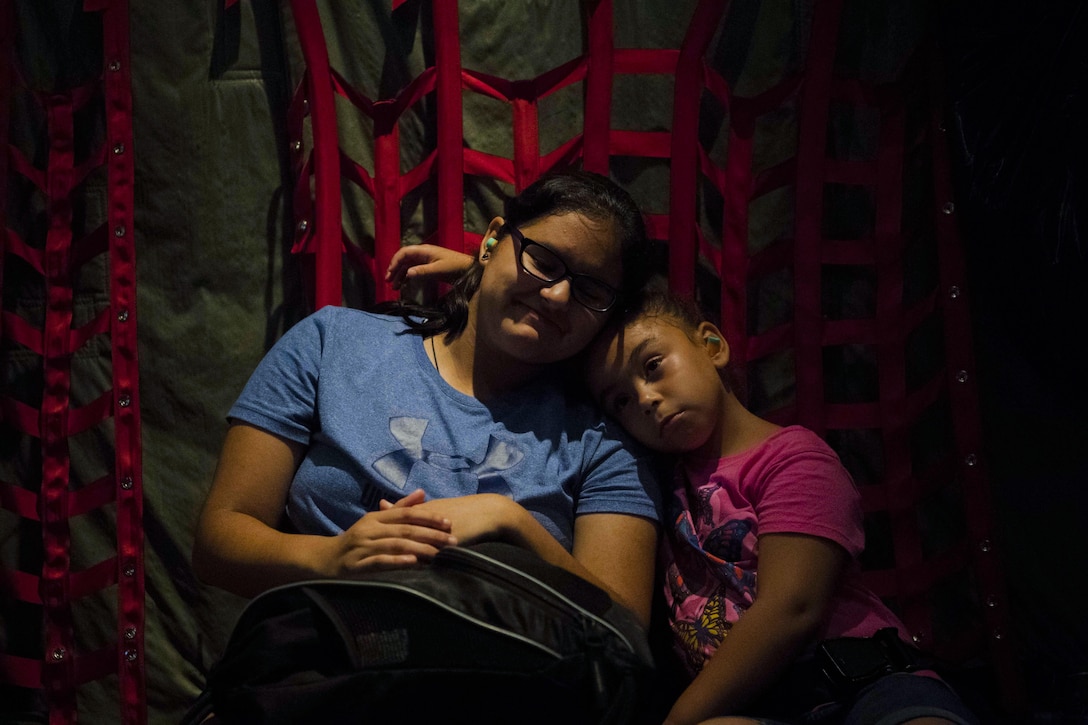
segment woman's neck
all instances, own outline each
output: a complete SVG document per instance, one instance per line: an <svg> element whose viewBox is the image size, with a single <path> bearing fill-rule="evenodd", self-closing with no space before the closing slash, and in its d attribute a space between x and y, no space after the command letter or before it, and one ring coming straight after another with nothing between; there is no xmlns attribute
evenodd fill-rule
<svg viewBox="0 0 1088 725"><path fill-rule="evenodd" d="M432 339L434 343L433 354L437 370L446 383L460 392L483 401L499 396L523 385L541 374L543 366L528 364L491 349L481 344L472 318L470 317L463 332L451 341L444 335L439 335Z"/></svg>

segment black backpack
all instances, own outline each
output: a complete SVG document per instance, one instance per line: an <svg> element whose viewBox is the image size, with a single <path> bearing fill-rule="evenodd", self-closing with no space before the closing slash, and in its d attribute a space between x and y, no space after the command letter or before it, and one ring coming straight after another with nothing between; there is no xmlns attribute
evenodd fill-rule
<svg viewBox="0 0 1088 725"><path fill-rule="evenodd" d="M654 667L644 632L629 611L614 603L603 590L517 546L491 543L474 546L443 549L428 567L373 573L360 580L320 580L282 586L259 595L244 608L222 656L208 674L206 688L181 725L197 725L212 711L220 723L474 723L583 724L619 725L644 722Z"/></svg>

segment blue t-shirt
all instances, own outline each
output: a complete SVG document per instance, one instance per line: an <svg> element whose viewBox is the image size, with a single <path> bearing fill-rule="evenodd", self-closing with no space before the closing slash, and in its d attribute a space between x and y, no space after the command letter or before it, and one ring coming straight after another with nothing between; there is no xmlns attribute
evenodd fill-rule
<svg viewBox="0 0 1088 725"><path fill-rule="evenodd" d="M407 326L400 318L329 306L297 323L277 342L261 362L227 415L308 447L290 488L286 510L291 522L302 534L338 534L385 499L393 501L421 487L428 500L486 492L505 494L521 504L569 550L572 545L574 516L589 513L620 513L658 520L659 493L648 456L590 405L571 396L558 379L546 375L488 405L449 386L430 363L419 336L405 333Z"/></svg>

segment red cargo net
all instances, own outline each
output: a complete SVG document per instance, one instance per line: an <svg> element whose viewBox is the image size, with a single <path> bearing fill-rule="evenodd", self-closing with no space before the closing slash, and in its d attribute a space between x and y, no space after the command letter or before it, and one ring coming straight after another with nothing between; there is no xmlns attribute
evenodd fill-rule
<svg viewBox="0 0 1088 725"><path fill-rule="evenodd" d="M616 155L669 159L669 213L650 216L651 234L668 242L668 284L717 308L735 360L745 364L741 376L786 375L784 400L752 400L756 411L779 423L801 423L827 438L859 480L870 539L886 542L885 558L866 561L866 581L901 614L919 645L961 662L983 651L990 655L1007 707L1021 708L1023 696L1011 649L1005 588L998 562L981 441L964 260L950 184L936 53L927 46L894 84L838 76L835 64L842 0L817 3L804 69L754 97L740 97L707 61L707 49L730 16L726 0L699 1L681 48L667 51L615 48L611 2L588 3L584 53L530 80L507 80L461 67L457 3L433 3L434 63L388 98L369 98L330 66L319 15L311 2L292 1L306 71L291 105L290 127L297 176L295 252L312 261L313 305L343 304L343 260L368 274L380 301L395 295L381 280L389 260L402 242L400 201L427 180L437 189L437 229L426 242L472 251L479 237L463 228L464 175L490 176L520 189L547 170L572 164L607 174ZM663 73L674 76L672 129L652 133L611 128L612 85L618 76ZM464 146L462 94L483 94L512 106L513 158L496 157ZM583 126L551 153L539 152L538 101L577 80L585 83ZM423 162L402 172L397 119L426 94L435 94L437 142ZM754 142L762 119L781 113L794 114L797 131L795 154L769 168L753 168ZM772 243L752 249L750 208L774 192L792 195L793 228ZM371 121L374 129L373 174L348 156L338 145L338 97ZM357 185L374 199L374 249L366 249L349 239L341 224L341 185ZM751 319L765 279L788 279L791 314L765 329ZM844 119L869 124L876 141L860 154L828 148L833 126ZM723 163L715 163L701 141L706 103L717 104L728 150ZM870 308L859 314L837 309L831 299L849 285L871 289ZM942 507L960 522L953 541L928 541L933 508ZM843 199L865 223L845 235L835 228ZM844 394L835 387L860 368L868 389ZM904 184L906 178L921 186L928 201L916 209ZM699 273L708 268L715 279L710 300ZM931 274L917 273L918 257L933 261ZM863 476L852 462L862 457L874 461Z"/></svg>
<svg viewBox="0 0 1088 725"><path fill-rule="evenodd" d="M784 394L750 394L750 405L776 422L800 422L828 438L850 468L862 491L870 546L886 555L866 562L868 582L899 611L921 645L958 660L986 652L1010 707L1021 697L1012 657L1004 584L998 564L981 438L963 254L940 123L939 71L925 53L894 83L876 84L837 75L835 60L842 1L817 2L803 70L753 97L741 97L707 60L707 50L731 18L726 0L699 1L680 49L615 48L611 2L586 3L586 44L582 55L530 80L508 80L461 67L458 2L431 2L435 63L388 97L368 98L332 67L314 3L291 0L305 70L288 119L295 174L296 253L312 273L313 305L342 304L344 262L371 276L378 300L392 297L380 274L403 239L401 201L426 183L435 190L437 223L428 241L457 249L473 249L479 239L463 225L464 175L491 177L520 189L548 169L575 164L606 174L616 156L669 159L669 211L650 217L652 235L668 244L670 286L697 293L719 313L736 362L743 364L751 392L759 381L777 376ZM2 310L0 336L40 357L42 387L31 403L10 393L2 402L3 426L39 448L41 465L24 480L0 482L0 508L42 526L41 567L0 570L5 594L42 612L42 641L35 652L0 652L0 683L43 693L53 723L75 722L79 685L117 673L122 723L145 722L140 440L134 261L128 6L123 0L84 2L85 10L103 13L103 78L86 85L36 95L48 136L47 152L34 157L8 144L8 118L0 118L3 183L30 183L46 211L47 227L37 239L23 238L1 208L0 284L15 262L39 276L48 297L40 321ZM612 88L619 76L673 75L671 129L633 132L612 127ZM464 94L480 94L512 107L512 158L464 147ZM73 570L70 519L112 504L117 509L116 553L90 567ZM584 84L583 126L550 152L539 150L539 103L573 82ZM116 642L84 652L72 619L72 603L116 585ZM98 335L108 337L113 380L91 401L73 401L72 355ZM434 95L436 141L422 162L405 168L397 122L424 95ZM113 446L113 468L96 482L71 482L68 440L96 427ZM90 321L75 321L72 272L99 255L108 254L109 300ZM81 180L104 165L108 170L107 223L85 232L74 226L71 199ZM781 113L796 118L796 152L767 169L753 167L762 122ZM361 188L374 202L374 248L350 240L341 222L343 188ZM752 208L775 194L791 197L789 230L766 244L753 245ZM341 150L339 130L345 113L360 113L374 126L371 170ZM77 159L75 140L81 111L95 98L103 108L105 140ZM845 153L828 142L841 119L869 119L873 144L859 153ZM0 64L0 112L7 112L13 88L25 92L12 62ZM763 297L770 280L786 289L784 315L765 320ZM963 521L945 541L931 541L933 508ZM844 287L871 290L871 304L860 311L840 304ZM724 135L727 154L717 160L702 139ZM844 205L865 222L847 229L838 220ZM922 201L904 185L924 178ZM933 274L917 274L918 259L932 261ZM0 16L0 35L10 35L15 23Z"/></svg>
<svg viewBox="0 0 1088 725"><path fill-rule="evenodd" d="M36 322L5 308L0 316L0 336L39 357L42 366L40 399L30 404L11 389L0 403L4 433L29 442L39 453L40 469L28 472L27 480L0 480L0 507L41 527L40 553L24 558L40 560L40 569L0 568L3 596L40 609L42 625L35 651L0 652L0 683L29 691L40 689L52 724L71 723L78 719L77 694L81 685L112 676L117 678L120 724L146 723L143 648L144 598L140 426L134 271L132 121L127 2L85 2L85 11L102 13L104 64L101 77L78 87L35 92L27 88L17 67L11 36L0 39L6 54L0 84L0 105L5 111L0 131L4 157L2 199L16 179L31 189L44 210L45 220L33 238L23 238L8 221L15 210L0 211L3 247L0 284L16 265L40 277L45 296L43 313ZM113 555L84 568L73 568L72 519L110 506L116 511L116 549ZM115 586L116 639L111 643L88 651L73 620L73 607L85 597L106 596ZM73 395L74 359L97 336L108 336L113 380L90 401L80 401ZM44 121L46 139L35 160L8 141L10 100L17 93L34 100ZM101 255L107 255L110 279L109 300L88 320L81 320L74 307L74 283L80 269ZM112 470L95 481L73 481L70 443L75 436L95 433L112 442ZM104 172L108 178L106 222L91 230L80 229L76 217L81 188L91 174ZM104 137L89 150L80 148L90 129L104 125ZM14 31L13 18L0 18L4 36ZM103 116L87 112L99 105Z"/></svg>

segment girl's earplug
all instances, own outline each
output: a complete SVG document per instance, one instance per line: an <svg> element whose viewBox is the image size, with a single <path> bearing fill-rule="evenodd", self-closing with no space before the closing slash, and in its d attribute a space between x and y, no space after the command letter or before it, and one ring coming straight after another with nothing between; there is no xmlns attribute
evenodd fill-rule
<svg viewBox="0 0 1088 725"><path fill-rule="evenodd" d="M706 338L708 342L710 342L714 344L720 344L722 341L719 337L711 335L710 335Z"/></svg>
<svg viewBox="0 0 1088 725"><path fill-rule="evenodd" d="M485 249L489 251L492 247L496 245L498 240L493 237L487 239L485 243Z"/></svg>

